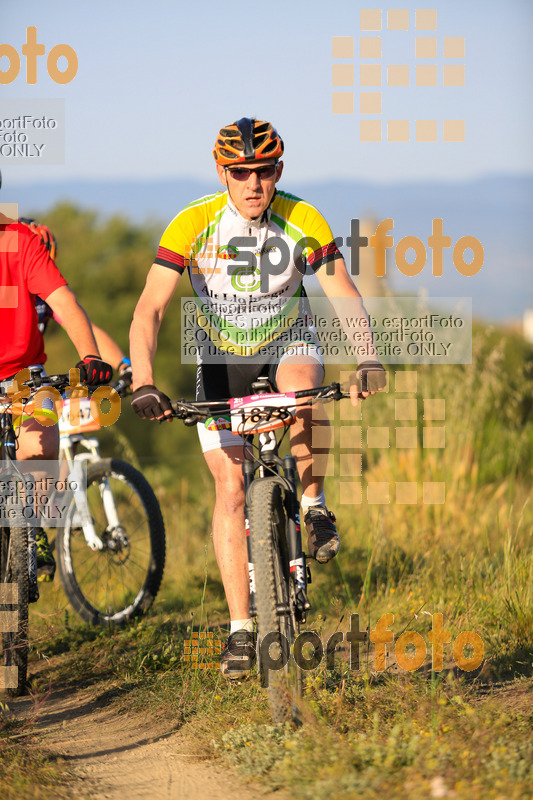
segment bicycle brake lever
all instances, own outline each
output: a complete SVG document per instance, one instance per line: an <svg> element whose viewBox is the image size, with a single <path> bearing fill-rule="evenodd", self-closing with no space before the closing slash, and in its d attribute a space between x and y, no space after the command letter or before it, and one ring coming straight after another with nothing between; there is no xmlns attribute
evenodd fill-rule
<svg viewBox="0 0 533 800"><path fill-rule="evenodd" d="M174 417L175 417L183 421L185 425L192 426L196 424L200 421L200 417L188 410L183 400L177 400L179 401L172 402L171 405Z"/></svg>
<svg viewBox="0 0 533 800"><path fill-rule="evenodd" d="M121 397L125 397L129 394L128 389L130 388L130 384L119 378L115 383L109 384L110 388L114 389Z"/></svg>

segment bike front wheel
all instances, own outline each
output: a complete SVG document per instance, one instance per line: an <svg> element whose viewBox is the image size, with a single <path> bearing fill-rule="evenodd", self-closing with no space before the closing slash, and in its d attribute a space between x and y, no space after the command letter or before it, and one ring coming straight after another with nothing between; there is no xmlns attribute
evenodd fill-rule
<svg viewBox="0 0 533 800"><path fill-rule="evenodd" d="M298 720L297 698L298 692L297 668L291 657L291 645L297 632L291 610L293 603L292 580L290 576L286 540L286 517L280 485L268 478L255 480L250 487L249 518L252 556L254 565L258 636L258 652L262 682L266 685L272 720L276 723L294 720Z"/></svg>
<svg viewBox="0 0 533 800"><path fill-rule="evenodd" d="M68 511L65 526L58 529L57 541L58 569L66 595L77 613L86 621L93 624L121 624L146 612L152 605L161 584L165 560L165 530L159 503L150 485L141 473L131 465L118 459L103 459L89 464L87 470L87 495L88 509L97 535L103 544L103 548L93 550L87 543L78 510L73 499Z"/></svg>
<svg viewBox="0 0 533 800"><path fill-rule="evenodd" d="M28 561L28 531L26 526L22 525L16 527L0 527L0 636L2 644L2 657L0 673L0 689L4 690L11 696L19 696L25 692L27 677L28 645L28 606L29 584Z"/></svg>

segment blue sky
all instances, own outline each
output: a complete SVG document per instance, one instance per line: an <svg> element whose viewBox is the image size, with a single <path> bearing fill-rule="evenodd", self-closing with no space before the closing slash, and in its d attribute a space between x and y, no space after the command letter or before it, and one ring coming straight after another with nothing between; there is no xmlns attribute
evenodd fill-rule
<svg viewBox="0 0 533 800"><path fill-rule="evenodd" d="M297 182L339 178L385 181L442 179L459 180L495 173L532 174L533 167L531 83L533 3L527 0L452 0L415 4L388 2L382 10L409 8L409 31L382 31L383 64L408 64L414 72L414 10L418 7L437 9L438 31L423 34L438 36L440 71L443 36L465 37L466 87L405 87L383 87L383 119L465 119L466 141L459 143L360 143L357 89L354 115L333 115L331 109L331 36L355 36L354 66L358 76L359 9L381 7L370 2L301 0L271 0L263 5L224 3L203 0L192 6L188 2L103 0L75 4L66 0L2 0L0 42L12 45L20 52L29 24L37 27L39 41L49 50L57 43L67 43L77 51L80 71L70 84L56 85L47 74L45 58L40 58L37 85L26 85L24 60L18 78L0 89L4 98L64 98L66 106L66 156L64 166L2 166L5 177L17 182L88 177L109 179L178 177L213 178L212 146L218 127L246 114L272 120L286 141L286 176Z"/></svg>

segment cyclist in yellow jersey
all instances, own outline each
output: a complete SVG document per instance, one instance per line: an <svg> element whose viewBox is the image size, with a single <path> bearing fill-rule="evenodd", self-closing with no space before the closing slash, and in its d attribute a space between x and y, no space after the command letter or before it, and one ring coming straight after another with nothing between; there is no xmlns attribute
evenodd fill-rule
<svg viewBox="0 0 533 800"><path fill-rule="evenodd" d="M324 375L323 360L312 318L307 308L302 283L305 272L311 268L334 307L349 298L352 316L365 317L360 295L349 276L329 226L316 208L299 198L275 189L283 170L283 140L269 122L244 117L220 130L213 152L218 176L226 191L196 200L180 212L166 228L136 309L129 338L134 378L132 405L141 418L162 420L171 415L170 399L155 387L152 368L159 326L182 273L188 268L198 310L195 333L198 354L197 398L210 400L250 394L252 382L266 372L277 391L288 392L320 386ZM198 426L205 458L215 481L216 499L212 525L214 546L230 612L231 631L221 662L222 673L229 678L238 678L253 665L253 626L249 614L248 564L244 525L244 497L242 471L243 444L229 431ZM323 469L313 470L313 461L318 452L323 457L327 449L312 448L312 425L327 425L327 420L313 418L310 409L302 409L291 429L291 450L296 459L303 489L302 504L310 554L323 564L335 556L341 546L333 515L325 506ZM385 386L385 372L380 364L367 328L367 357L351 380L351 400L356 405L361 389L363 398Z"/></svg>

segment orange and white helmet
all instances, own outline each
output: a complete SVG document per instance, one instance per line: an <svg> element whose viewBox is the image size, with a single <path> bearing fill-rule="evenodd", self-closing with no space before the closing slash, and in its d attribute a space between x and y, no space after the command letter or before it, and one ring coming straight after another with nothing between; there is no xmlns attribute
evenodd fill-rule
<svg viewBox="0 0 533 800"><path fill-rule="evenodd" d="M216 162L222 166L234 165L263 159L280 158L284 151L283 141L277 132L269 122L244 117L233 123L222 128L218 134L213 153Z"/></svg>

